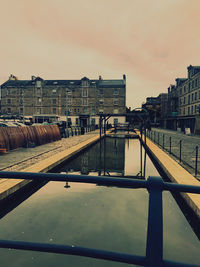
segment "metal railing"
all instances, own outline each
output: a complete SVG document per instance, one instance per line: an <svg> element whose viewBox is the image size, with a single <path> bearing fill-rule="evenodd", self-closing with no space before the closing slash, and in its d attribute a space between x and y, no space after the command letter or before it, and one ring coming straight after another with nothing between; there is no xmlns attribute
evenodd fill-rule
<svg viewBox="0 0 200 267"><path fill-rule="evenodd" d="M171 266L200 266L200 265L187 264L164 260L163 259L163 219L162 196L163 191L177 192L200 193L200 186L183 185L165 182L159 177L149 177L148 180L142 180L123 178L114 178L99 176L74 175L51 173L37 173L15 172L8 172L0 171L0 178L21 179L25 179L37 181L55 181L74 182L89 183L108 186L114 186L122 188L128 188L132 189L137 188L144 188L148 190L149 195L148 224L146 250L146 256L142 256L118 253L117 252L93 249L69 245L62 245L42 243L25 242L8 240L0 240L0 248L6 248L47 252L62 254L77 255L87 257L131 264L136 264L142 266L152 267Z"/></svg>
<svg viewBox="0 0 200 267"><path fill-rule="evenodd" d="M147 130L146 134L148 138L149 138L156 144L166 151L171 155L172 155L179 160L179 162L192 169L194 172L195 178L200 173L198 161L200 160L199 155L199 146L197 145L191 149L191 151L189 151L185 149L184 140L181 139L177 140L177 138L173 138L167 134L162 133L155 131L151 131Z"/></svg>

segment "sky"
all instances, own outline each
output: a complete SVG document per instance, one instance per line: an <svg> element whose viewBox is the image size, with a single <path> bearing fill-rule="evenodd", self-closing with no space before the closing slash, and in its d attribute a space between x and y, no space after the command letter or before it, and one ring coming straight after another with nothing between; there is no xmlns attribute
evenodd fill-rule
<svg viewBox="0 0 200 267"><path fill-rule="evenodd" d="M187 77L187 66L192 65L200 65L200 0L5 0L0 0L1 11L0 18L0 84L6 81L11 73L21 79L30 79L32 75L39 76L44 79L80 79L85 76L91 79L98 79L99 75L104 79L122 79L123 74L126 74L127 82L126 88L127 92L126 106L133 108L140 107L147 97L157 96L161 93L166 93L170 84L174 84L176 78Z"/></svg>

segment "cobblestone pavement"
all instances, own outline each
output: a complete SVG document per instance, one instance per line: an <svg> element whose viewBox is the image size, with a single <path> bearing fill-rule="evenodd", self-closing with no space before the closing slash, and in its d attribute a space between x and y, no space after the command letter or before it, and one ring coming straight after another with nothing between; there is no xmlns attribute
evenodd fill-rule
<svg viewBox="0 0 200 267"><path fill-rule="evenodd" d="M183 134L176 131L169 130L158 128L152 128L152 130L151 131L147 131L147 136L164 150L168 153L175 159L186 169L192 174L195 175L196 157L198 154L197 166L198 176L196 177L200 178L200 136L188 135Z"/></svg>
<svg viewBox="0 0 200 267"><path fill-rule="evenodd" d="M21 170L30 166L33 164L37 163L38 161L42 160L71 147L76 145L89 139L99 134L98 130L90 132L89 132L84 135L75 136L67 138L62 138L61 140L54 142L46 144L32 148L21 148L14 150L9 151L5 154L0 155L0 170L8 171Z"/></svg>

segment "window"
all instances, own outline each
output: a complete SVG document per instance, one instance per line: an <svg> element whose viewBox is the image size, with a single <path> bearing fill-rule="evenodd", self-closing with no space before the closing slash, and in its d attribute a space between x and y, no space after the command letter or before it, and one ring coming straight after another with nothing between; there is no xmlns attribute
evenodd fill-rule
<svg viewBox="0 0 200 267"><path fill-rule="evenodd" d="M182 88L180 88L180 95L182 95Z"/></svg>
<svg viewBox="0 0 200 267"><path fill-rule="evenodd" d="M11 93L11 89L7 89L7 95L10 95Z"/></svg>
<svg viewBox="0 0 200 267"><path fill-rule="evenodd" d="M185 115L185 107L183 110L183 115Z"/></svg>
<svg viewBox="0 0 200 267"><path fill-rule="evenodd" d="M78 125L79 125L79 119L77 117L75 120L75 124Z"/></svg>
<svg viewBox="0 0 200 267"><path fill-rule="evenodd" d="M186 86L184 86L184 94L186 91Z"/></svg>
<svg viewBox="0 0 200 267"><path fill-rule="evenodd" d="M192 92L192 102L194 99L194 94Z"/></svg>
<svg viewBox="0 0 200 267"><path fill-rule="evenodd" d="M190 107L188 107L188 115L190 115Z"/></svg>
<svg viewBox="0 0 200 267"><path fill-rule="evenodd" d="M190 104L190 95L188 95L188 104Z"/></svg>
<svg viewBox="0 0 200 267"><path fill-rule="evenodd" d="M36 83L36 87L39 88L41 87L41 81L37 80Z"/></svg>
<svg viewBox="0 0 200 267"><path fill-rule="evenodd" d="M11 104L11 99L7 99L7 104Z"/></svg>
<svg viewBox="0 0 200 267"><path fill-rule="evenodd" d="M198 85L198 80L196 78L195 83L195 87L199 86Z"/></svg>
<svg viewBox="0 0 200 267"><path fill-rule="evenodd" d="M7 112L10 113L11 113L11 108L7 108Z"/></svg>
<svg viewBox="0 0 200 267"><path fill-rule="evenodd" d="M23 114L23 108L20 108L20 114Z"/></svg>
<svg viewBox="0 0 200 267"><path fill-rule="evenodd" d="M56 114L57 112L56 108L53 108L53 114Z"/></svg>
<svg viewBox="0 0 200 267"><path fill-rule="evenodd" d="M104 103L103 99L99 99L99 105L103 105Z"/></svg>
<svg viewBox="0 0 200 267"><path fill-rule="evenodd" d="M95 107L91 107L91 115L95 115Z"/></svg>
<svg viewBox="0 0 200 267"><path fill-rule="evenodd" d="M91 125L95 125L96 123L95 118L92 118L91 121Z"/></svg>
<svg viewBox="0 0 200 267"><path fill-rule="evenodd" d="M77 110L78 114L80 111L79 107Z"/></svg>
<svg viewBox="0 0 200 267"><path fill-rule="evenodd" d="M52 104L56 105L54 104L56 104L56 99L52 99Z"/></svg>
<svg viewBox="0 0 200 267"><path fill-rule="evenodd" d="M114 105L119 105L119 103L118 99L114 99L113 102Z"/></svg>
<svg viewBox="0 0 200 267"><path fill-rule="evenodd" d="M114 118L113 123L114 121L114 125L118 124L118 118Z"/></svg>
<svg viewBox="0 0 200 267"><path fill-rule="evenodd" d="M190 92L190 82L188 85L188 92Z"/></svg>
<svg viewBox="0 0 200 267"><path fill-rule="evenodd" d="M192 81L192 88L194 88L194 81Z"/></svg>
<svg viewBox="0 0 200 267"><path fill-rule="evenodd" d="M195 92L195 100L197 100L197 92Z"/></svg>
<svg viewBox="0 0 200 267"><path fill-rule="evenodd" d="M113 95L114 94L115 95L119 95L119 90L120 89L116 88L115 87Z"/></svg>
<svg viewBox="0 0 200 267"><path fill-rule="evenodd" d="M42 100L40 99L42 98L37 98L36 101L37 101L37 105L40 105Z"/></svg>
<svg viewBox="0 0 200 267"><path fill-rule="evenodd" d="M82 91L82 95L83 97L87 97L88 93L87 89L85 88L83 88Z"/></svg>
<svg viewBox="0 0 200 267"><path fill-rule="evenodd" d="M184 96L184 102L182 103L186 104L185 103L186 98Z"/></svg>
<svg viewBox="0 0 200 267"><path fill-rule="evenodd" d="M83 107L83 113L87 113L87 107Z"/></svg>
<svg viewBox="0 0 200 267"><path fill-rule="evenodd" d="M67 95L72 95L72 90L68 90L67 88Z"/></svg>
<svg viewBox="0 0 200 267"><path fill-rule="evenodd" d="M99 94L102 94L100 95L104 94L104 90L103 89L99 89Z"/></svg>
<svg viewBox="0 0 200 267"><path fill-rule="evenodd" d="M82 86L88 86L88 82L89 81L86 80L82 81Z"/></svg>
<svg viewBox="0 0 200 267"><path fill-rule="evenodd" d="M69 97L67 100L68 105L71 105L72 101L71 97L70 99Z"/></svg>
<svg viewBox="0 0 200 267"><path fill-rule="evenodd" d="M37 114L41 114L41 108L37 108Z"/></svg>
<svg viewBox="0 0 200 267"><path fill-rule="evenodd" d="M191 114L193 114L193 105L191 108Z"/></svg>
<svg viewBox="0 0 200 267"><path fill-rule="evenodd" d="M118 109L114 109L113 112L114 114L118 114Z"/></svg>
<svg viewBox="0 0 200 267"><path fill-rule="evenodd" d="M83 106L87 106L87 98L83 98L82 101Z"/></svg>
<svg viewBox="0 0 200 267"><path fill-rule="evenodd" d="M39 95L41 94L41 88L37 88L36 90L36 94Z"/></svg>
<svg viewBox="0 0 200 267"><path fill-rule="evenodd" d="M56 81L54 81L53 84L58 84L58 82Z"/></svg>
<svg viewBox="0 0 200 267"><path fill-rule="evenodd" d="M197 111L197 106L195 104L195 114Z"/></svg>
<svg viewBox="0 0 200 267"><path fill-rule="evenodd" d="M57 91L56 89L53 89L52 92L53 95L56 95Z"/></svg>
<svg viewBox="0 0 200 267"><path fill-rule="evenodd" d="M104 109L100 108L102 109L99 109L99 113L104 113Z"/></svg>
<svg viewBox="0 0 200 267"><path fill-rule="evenodd" d="M78 112L77 111L75 107L74 109L74 113Z"/></svg>

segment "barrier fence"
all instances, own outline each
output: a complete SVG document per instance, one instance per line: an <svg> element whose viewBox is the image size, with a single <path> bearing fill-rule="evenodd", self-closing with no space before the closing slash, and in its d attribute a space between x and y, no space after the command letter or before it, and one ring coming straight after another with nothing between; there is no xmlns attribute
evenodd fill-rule
<svg viewBox="0 0 200 267"><path fill-rule="evenodd" d="M186 145L182 139L172 138L174 137L167 135L169 134L159 133L161 132L147 130L145 135L161 148L166 151L171 155L178 159L180 163L182 163L187 166L194 170L195 177L200 174L200 170L199 161L200 160L199 155L199 147L200 146L196 145L192 148L191 144L189 150L187 145L187 148Z"/></svg>
<svg viewBox="0 0 200 267"><path fill-rule="evenodd" d="M142 266L150 267L173 266L185 266L190 267L200 266L200 265L187 264L165 260L163 260L163 218L162 195L162 191L179 192L185 192L199 194L200 192L200 186L183 185L165 182L159 177L149 177L148 180L141 180L126 178L118 178L98 176L76 175L48 173L37 173L15 172L8 172L0 171L0 178L21 179L25 179L37 181L55 181L74 182L89 183L108 186L113 186L123 188L128 188L132 189L137 188L143 188L147 189L149 196L148 223L146 249L146 255L142 256L120 253L90 248L87 248L69 245L62 245L42 243L25 242L8 240L0 240L0 248L7 248L23 250L27 250L65 254L82 256L87 257L131 264L136 264Z"/></svg>

